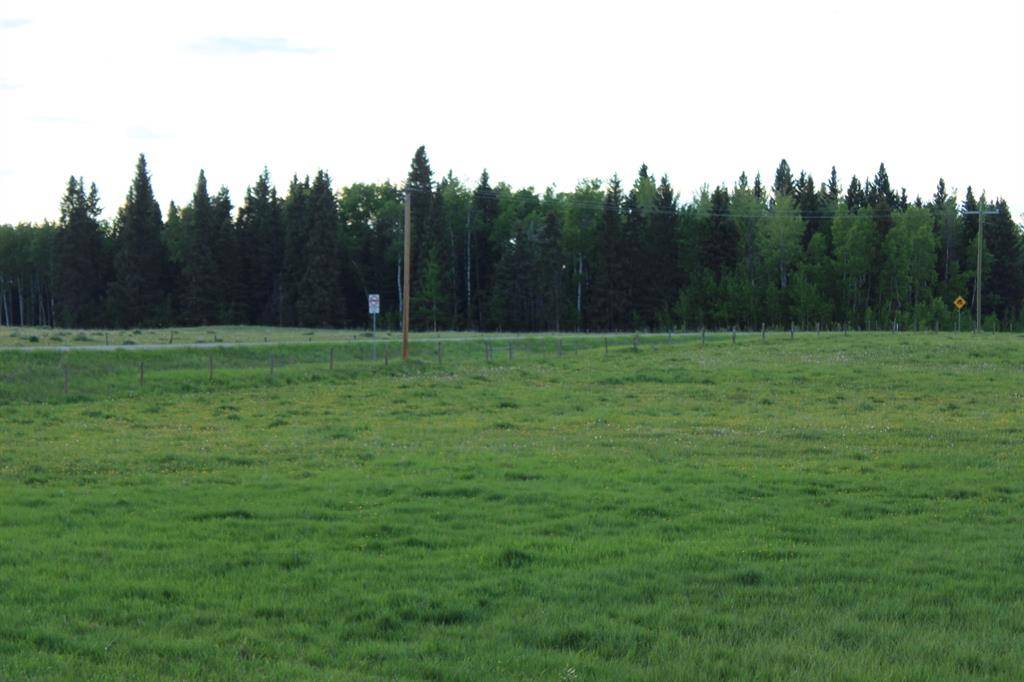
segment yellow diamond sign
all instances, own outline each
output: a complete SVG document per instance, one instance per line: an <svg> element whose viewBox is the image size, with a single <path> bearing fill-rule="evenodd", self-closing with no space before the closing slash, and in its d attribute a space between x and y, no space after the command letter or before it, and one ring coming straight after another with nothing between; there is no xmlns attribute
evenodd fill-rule
<svg viewBox="0 0 1024 682"><path fill-rule="evenodd" d="M962 296L958 296L954 301L953 304L958 310L962 310L966 306L967 302Z"/></svg>

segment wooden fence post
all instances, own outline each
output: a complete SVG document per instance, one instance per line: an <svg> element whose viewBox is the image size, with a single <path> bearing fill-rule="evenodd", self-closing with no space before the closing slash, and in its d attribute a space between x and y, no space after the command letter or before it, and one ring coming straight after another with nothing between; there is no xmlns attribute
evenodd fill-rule
<svg viewBox="0 0 1024 682"><path fill-rule="evenodd" d="M139 366L139 383L141 389L144 385L144 362L140 361Z"/></svg>

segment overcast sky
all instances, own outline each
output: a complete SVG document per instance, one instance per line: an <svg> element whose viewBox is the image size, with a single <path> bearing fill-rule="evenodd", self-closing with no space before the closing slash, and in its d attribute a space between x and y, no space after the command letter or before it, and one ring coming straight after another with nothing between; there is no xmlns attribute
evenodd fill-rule
<svg viewBox="0 0 1024 682"><path fill-rule="evenodd" d="M741 171L771 179L780 157L822 182L834 163L845 187L852 174L869 178L883 160L895 185L928 199L940 175L962 195L968 184L1007 199L1017 219L1024 212L1022 14L1014 2L662 2L268 2L85 2L0 0L0 223L58 218L60 197L71 173L98 185L107 218L123 202L139 152L146 153L159 201L188 203L201 167L214 187L226 184L237 206L265 164L282 192L292 175L328 170L336 184L404 179L415 147L425 143L436 177L448 171L474 185L482 169L516 187L572 189L580 178L619 175L631 183L641 162L668 176L687 200L704 184L734 183Z"/></svg>

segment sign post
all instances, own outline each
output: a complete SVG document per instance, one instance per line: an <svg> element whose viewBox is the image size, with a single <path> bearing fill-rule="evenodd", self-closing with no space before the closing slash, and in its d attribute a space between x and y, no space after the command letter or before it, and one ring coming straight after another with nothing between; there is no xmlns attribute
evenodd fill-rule
<svg viewBox="0 0 1024 682"><path fill-rule="evenodd" d="M959 332L961 328L961 316L962 310L966 305L966 300L962 296L958 296L953 302L953 304L956 308L958 313L957 326L957 332Z"/></svg>
<svg viewBox="0 0 1024 682"><path fill-rule="evenodd" d="M372 323L372 357L373 361L376 361L376 320L380 310L380 294L368 294L368 300L369 314L371 315Z"/></svg>

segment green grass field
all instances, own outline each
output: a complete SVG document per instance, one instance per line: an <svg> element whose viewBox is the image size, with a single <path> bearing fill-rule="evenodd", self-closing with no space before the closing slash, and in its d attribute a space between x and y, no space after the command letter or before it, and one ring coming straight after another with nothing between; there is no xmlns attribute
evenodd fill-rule
<svg viewBox="0 0 1024 682"><path fill-rule="evenodd" d="M486 363L482 342L449 343L439 364L432 344L417 345L411 364L372 362L356 344L338 349L334 371L327 368L328 345L137 352L0 353L0 679L275 679L598 680L783 679L902 680L1020 679L1024 662L1024 336L923 334L785 335L726 337L644 339L636 352L621 338L605 353L601 338L568 338L560 356L553 339L522 341L509 362L503 341ZM61 363L72 368L69 394L61 392ZM146 362L145 384L138 386L138 361ZM273 378L266 358L280 354Z"/></svg>

